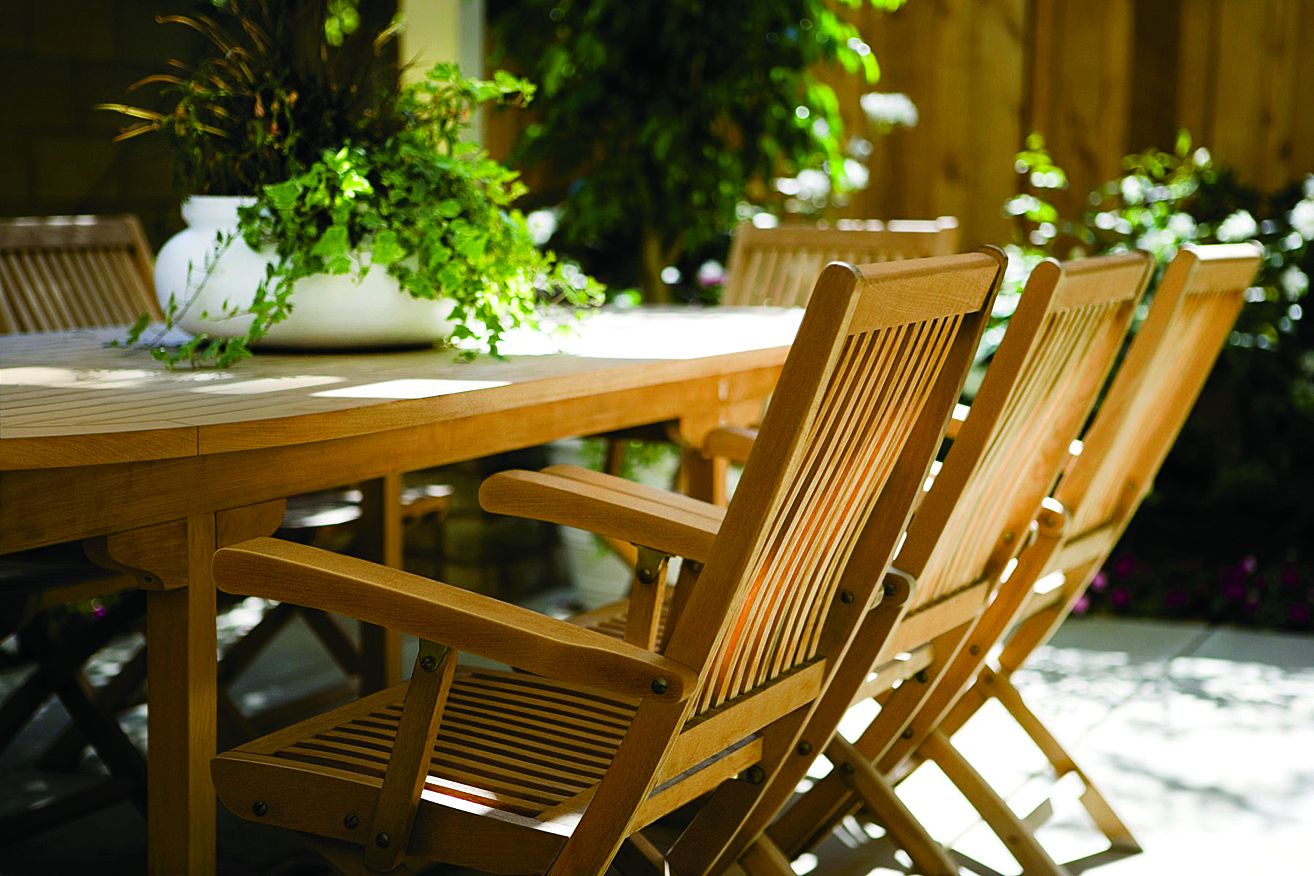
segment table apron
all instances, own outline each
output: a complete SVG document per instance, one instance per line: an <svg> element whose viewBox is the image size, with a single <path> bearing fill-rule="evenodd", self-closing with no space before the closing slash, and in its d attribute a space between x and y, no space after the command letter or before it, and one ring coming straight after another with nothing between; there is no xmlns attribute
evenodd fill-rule
<svg viewBox="0 0 1314 876"><path fill-rule="evenodd" d="M0 554L248 505L391 474L471 459L570 437L672 420L714 425L729 412L768 397L780 375L779 365L552 401L379 432L305 444L161 460L0 472Z"/></svg>

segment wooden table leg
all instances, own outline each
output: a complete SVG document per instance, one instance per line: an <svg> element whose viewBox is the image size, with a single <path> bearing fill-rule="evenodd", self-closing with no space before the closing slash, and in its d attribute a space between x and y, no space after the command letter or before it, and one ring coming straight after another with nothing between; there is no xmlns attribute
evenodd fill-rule
<svg viewBox="0 0 1314 876"><path fill-rule="evenodd" d="M679 489L694 498L720 505L727 505L726 480L728 465L725 459L710 459L700 451L708 433L722 424L723 418L720 414L704 414L682 417L676 425L676 436L682 449Z"/></svg>
<svg viewBox="0 0 1314 876"><path fill-rule="evenodd" d="M149 761L148 776L149 869L151 873L214 873L215 848L215 798L208 767L216 752L216 592L209 577L209 556L214 550L213 527L207 533L195 518L188 521L188 550L193 557L205 559L193 566L190 587L149 593L147 621L149 701L148 716Z"/></svg>
<svg viewBox="0 0 1314 876"><path fill-rule="evenodd" d="M363 496L359 550L362 557L393 568L403 568L401 504L402 478L399 472L362 483ZM391 686L402 680L401 635L384 628L360 622L361 657L360 691L363 696Z"/></svg>
<svg viewBox="0 0 1314 876"><path fill-rule="evenodd" d="M273 532L282 516L282 501L247 508L191 516L183 520L110 535L87 544L87 553L100 564L133 572L147 594L148 726L148 871L153 874L212 874L215 870L215 794L210 775L210 762L216 753L217 687L216 594L210 565L217 546Z"/></svg>

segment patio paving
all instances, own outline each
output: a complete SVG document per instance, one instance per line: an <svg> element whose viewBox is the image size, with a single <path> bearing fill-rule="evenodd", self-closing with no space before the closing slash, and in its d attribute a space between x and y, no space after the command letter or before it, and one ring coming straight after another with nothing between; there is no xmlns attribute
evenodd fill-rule
<svg viewBox="0 0 1314 876"><path fill-rule="evenodd" d="M1116 876L1173 873L1210 874L1301 872L1308 862L1308 838L1314 826L1314 637L1183 624L1097 618L1072 620L1016 679L1025 696L1112 799L1147 851L1124 859L1102 854L1079 863L1073 870ZM1 874L106 873L135 873L144 870L145 822L130 805L121 804L62 828L0 850ZM1018 872L1007 854L934 769L922 769L900 788L909 804L939 839L949 839L985 876ZM235 691L245 706L281 701L316 690L342 691L308 632L298 622L256 665ZM980 769L1027 808L1043 761L999 711L986 708L955 740ZM220 824L220 873L312 874L329 872L289 835L223 815ZM797 865L798 873L870 876L905 872L891 846L853 823ZM0 758L0 807L7 808L78 781L37 775L25 762L64 720L59 706L52 706ZM1042 832L1042 840L1063 859L1083 859L1103 846L1073 799ZM0 673L0 693L11 689L21 676ZM145 728L140 710L128 722L136 734Z"/></svg>

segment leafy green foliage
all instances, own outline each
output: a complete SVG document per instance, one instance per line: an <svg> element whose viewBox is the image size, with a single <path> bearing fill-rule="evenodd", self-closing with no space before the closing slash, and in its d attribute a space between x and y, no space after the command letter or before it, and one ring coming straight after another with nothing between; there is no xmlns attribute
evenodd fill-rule
<svg viewBox="0 0 1314 876"><path fill-rule="evenodd" d="M699 0L641 3L618 0L496 0L490 4L490 22L502 53L540 87L539 118L524 131L511 160L520 166L550 165L555 175L573 179L561 205L559 242L573 254L605 253L631 270L641 265L644 290L655 295L665 288L658 278L663 267L731 231L742 201L766 202L769 179L823 166L837 179L843 165L844 133L835 92L814 75L818 66L835 62L872 83L880 74L876 59L857 31L825 0L758 0L752 3L706 3ZM867 0L874 6L892 10L904 0ZM634 279L621 266L611 275L620 282ZM847 0L842 5L857 7L863 0Z"/></svg>
<svg viewBox="0 0 1314 876"><path fill-rule="evenodd" d="M1183 131L1172 152L1151 150L1124 158L1122 175L1091 193L1079 218L1063 217L1044 195L1066 185L1066 176L1053 163L1038 135L1033 135L1015 165L1030 190L1011 199L1004 209L1021 220L1022 236L1011 253L1023 264L1051 254L1060 257L1140 249L1152 253L1161 269L1183 244L1257 240L1265 248L1261 271L1209 382L1156 482L1156 491L1137 517L1122 547L1139 558L1172 559L1180 576L1171 595L1159 594L1175 607L1208 606L1207 616L1226 610L1230 619L1268 619L1271 607L1258 607L1233 579L1238 558L1245 557L1247 588L1264 577L1254 569L1270 569L1269 582L1307 580L1312 560L1307 543L1314 521L1305 486L1314 481L1314 327L1305 312L1314 256L1314 175L1271 194L1241 184ZM1303 586L1291 622L1309 625L1314 611ZM1225 596L1211 581L1228 583ZM1189 570L1179 561L1184 555L1193 558Z"/></svg>
<svg viewBox="0 0 1314 876"><path fill-rule="evenodd" d="M240 210L239 234L252 249L271 248L277 254L247 311L255 316L245 337L223 339L199 336L173 351L147 341L155 356L169 363L231 365L291 311L296 281L319 273L361 277L375 269L386 270L414 298L452 300L453 339L467 351L485 348L495 353L507 329L536 323L537 308L547 300L581 305L601 297L598 285L573 266L537 249L514 202L525 191L516 174L461 138L479 104L492 102L522 105L533 96L533 85L501 71L488 81L463 77L456 65L439 64L419 83L399 88L396 67L382 52L398 26L380 13L388 4L366 0L319 0L284 4L273 0L220 0L224 18L201 15L170 18L204 33L219 53L176 76L150 77L177 105L163 114L119 105L109 106L138 120L122 136L159 132L175 145L186 190L206 194L255 194L255 203ZM192 300L169 302L165 315L170 327L194 304ZM135 344L147 329L139 325L128 337ZM191 287L199 291L213 261ZM216 253L230 244L221 238Z"/></svg>
<svg viewBox="0 0 1314 876"><path fill-rule="evenodd" d="M211 11L161 17L159 22L191 28L206 38L214 53L194 64L171 59L171 72L148 76L134 85L134 90L150 87L155 94L150 107L106 103L102 108L118 111L133 120L119 133L120 141L153 132L166 138L176 157L175 170L180 189L189 194L248 195L267 182L287 178L317 159L321 151L349 141L370 142L387 138L403 126L393 104L400 73L392 40L400 24L394 20L395 3L378 0L214 0Z"/></svg>

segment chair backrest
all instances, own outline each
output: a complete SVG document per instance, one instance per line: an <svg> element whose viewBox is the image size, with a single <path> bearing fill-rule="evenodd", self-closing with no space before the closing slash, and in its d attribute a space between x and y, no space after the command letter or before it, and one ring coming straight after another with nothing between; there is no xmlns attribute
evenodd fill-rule
<svg viewBox="0 0 1314 876"><path fill-rule="evenodd" d="M918 580L904 620L887 648L887 654L914 647L964 623L980 610L1010 559L1016 555L1065 461L1071 441L1078 436L1119 351L1154 265L1145 254L1126 254L1062 263L1047 260L1035 268L964 423L913 522L895 564Z"/></svg>
<svg viewBox="0 0 1314 876"><path fill-rule="evenodd" d="M821 655L835 657L855 627L830 623L830 611L853 563L869 588L888 562L933 457L983 327L1002 269L1002 254L992 252L862 266L831 265L821 275L751 455L699 583L671 637L667 655L705 670L693 713L701 714L741 697Z"/></svg>
<svg viewBox="0 0 1314 876"><path fill-rule="evenodd" d="M720 299L724 305L805 306L817 277L824 265L835 261L859 264L949 255L957 251L959 236L958 223L949 216L933 220L897 220L841 223L837 228L786 225L773 228L760 228L745 222L736 229L727 267L727 280Z"/></svg>
<svg viewBox="0 0 1314 876"><path fill-rule="evenodd" d="M131 324L143 311L158 319L162 316L154 291L150 251L139 221L132 215L113 216L61 216L0 219L0 333L24 333Z"/></svg>
<svg viewBox="0 0 1314 876"><path fill-rule="evenodd" d="M1144 497L1202 389L1244 303L1245 293L1257 274L1262 253L1258 245L1246 243L1183 248L1166 269L1146 316L1084 439L1084 448L1054 494L1071 513L1067 539L1109 524L1120 531Z"/></svg>

